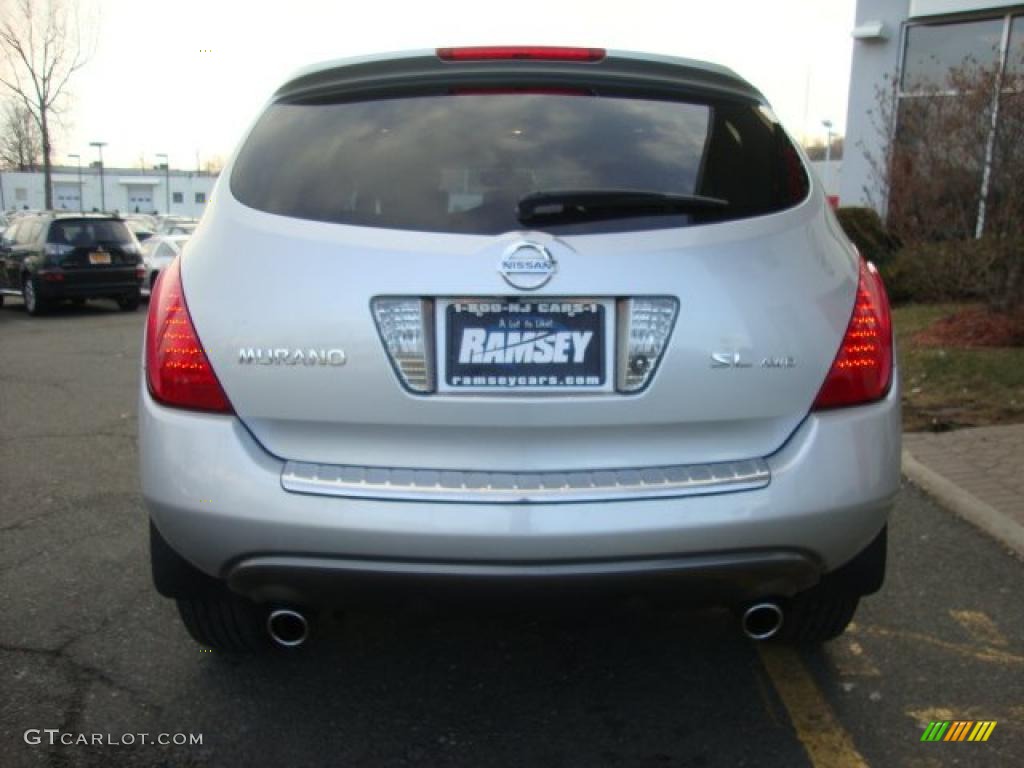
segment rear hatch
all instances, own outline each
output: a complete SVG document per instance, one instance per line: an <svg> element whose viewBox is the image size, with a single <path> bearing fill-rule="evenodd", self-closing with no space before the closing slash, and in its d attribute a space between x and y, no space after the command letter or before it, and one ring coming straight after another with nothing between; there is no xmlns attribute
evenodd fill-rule
<svg viewBox="0 0 1024 768"><path fill-rule="evenodd" d="M140 252L137 242L123 221L114 219L85 218L62 218L51 222L47 236L47 249L50 255L75 283L92 283L131 282L136 280L135 266L140 262Z"/></svg>
<svg viewBox="0 0 1024 768"><path fill-rule="evenodd" d="M857 277L855 256L837 230L790 140L757 94L688 68L674 87L650 85L631 61L580 74L579 64L544 79L534 69L501 69L502 79L462 81L458 67L445 71L448 82L358 95L333 89L280 95L256 124L230 167L182 265L183 285L199 336L238 416L268 451L282 458L319 463L514 471L632 467L739 460L772 454L804 419L832 361L851 313Z"/></svg>

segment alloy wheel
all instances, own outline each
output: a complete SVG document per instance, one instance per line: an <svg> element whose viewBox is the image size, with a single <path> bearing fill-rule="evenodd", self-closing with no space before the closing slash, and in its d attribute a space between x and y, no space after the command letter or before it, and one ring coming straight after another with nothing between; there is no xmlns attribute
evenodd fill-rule
<svg viewBox="0 0 1024 768"><path fill-rule="evenodd" d="M35 292L34 286L31 279L27 278L23 285L23 300L27 311L31 314L35 313L37 308L37 298Z"/></svg>

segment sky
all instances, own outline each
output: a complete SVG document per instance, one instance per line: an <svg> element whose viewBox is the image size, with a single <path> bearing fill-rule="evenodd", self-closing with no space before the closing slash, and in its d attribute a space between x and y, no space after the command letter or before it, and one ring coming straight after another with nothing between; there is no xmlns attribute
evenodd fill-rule
<svg viewBox="0 0 1024 768"><path fill-rule="evenodd" d="M384 2L221 0L79 0L90 5L95 21L95 53L70 83L71 101L55 149L54 162L68 162L67 153L81 153L83 164L97 156L89 141L105 141L105 164L133 167L156 165L158 152L169 154L172 168L193 168L216 156L228 158L273 91L296 69L317 61L385 51L458 45L503 44L580 45L644 51L708 60L731 67L765 93L784 125L798 138L825 139L821 120L830 119L841 134L845 124L855 0L517 0L508 4L475 0L388 0Z"/></svg>

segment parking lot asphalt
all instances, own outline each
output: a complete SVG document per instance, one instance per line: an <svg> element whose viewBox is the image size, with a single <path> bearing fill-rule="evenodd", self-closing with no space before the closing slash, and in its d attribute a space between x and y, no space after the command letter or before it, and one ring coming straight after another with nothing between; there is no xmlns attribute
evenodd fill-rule
<svg viewBox="0 0 1024 768"><path fill-rule="evenodd" d="M0 320L0 765L349 766L871 766L1020 765L1024 762L1024 563L910 486L902 492L891 521L889 578L882 592L864 601L850 632L818 652L749 643L726 610L663 609L636 602L600 612L519 609L485 615L417 610L351 616L331 621L300 653L259 659L218 657L189 640L171 603L155 594L149 582L146 520L137 484L135 405L144 312L125 314L104 301L29 319L17 299L7 299ZM990 720L998 722L986 743L921 743L922 732L931 720ZM165 746L138 743L165 734L201 735L202 744ZM97 734L114 745L60 744ZM40 744L26 743L28 730L38 728ZM52 746L44 729L60 729Z"/></svg>

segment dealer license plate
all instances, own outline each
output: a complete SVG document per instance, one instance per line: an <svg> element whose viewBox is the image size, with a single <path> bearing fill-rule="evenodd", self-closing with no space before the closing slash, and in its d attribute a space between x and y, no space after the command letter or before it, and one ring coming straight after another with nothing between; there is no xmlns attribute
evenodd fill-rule
<svg viewBox="0 0 1024 768"><path fill-rule="evenodd" d="M611 302L600 300L558 299L512 300L453 300L442 304L443 319L444 363L443 390L601 391L609 389L608 365L610 354L606 347Z"/></svg>

